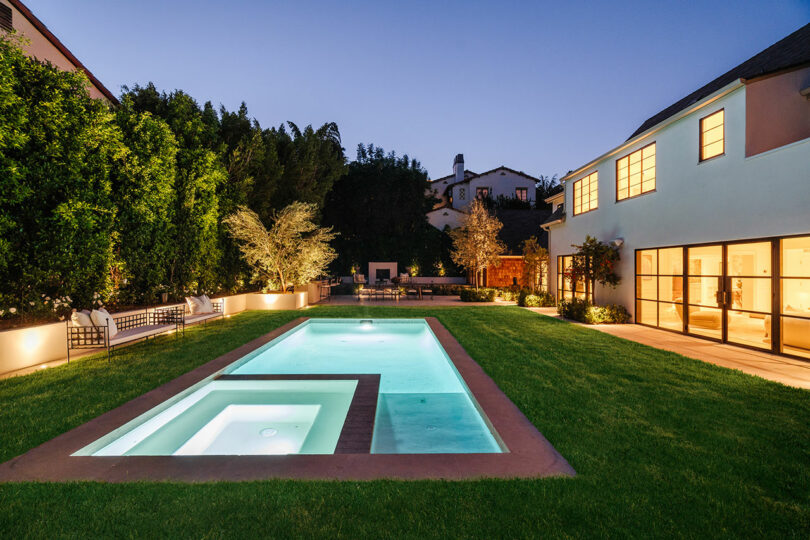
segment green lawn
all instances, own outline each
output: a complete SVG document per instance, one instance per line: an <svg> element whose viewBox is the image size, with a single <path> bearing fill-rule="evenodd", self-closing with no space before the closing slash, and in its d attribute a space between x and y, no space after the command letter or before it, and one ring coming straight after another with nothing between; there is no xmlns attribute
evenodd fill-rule
<svg viewBox="0 0 810 540"><path fill-rule="evenodd" d="M0 538L142 536L154 537L415 537L585 537L598 536L663 537L810 537L810 392L794 389L589 330L514 307L410 308L327 306L300 312L248 312L211 325L188 330L185 339L164 338L120 350L111 366L103 358L87 359L27 376L0 381L0 462L11 458L300 315L331 317L437 317L578 472L577 478L533 480L322 482L278 481L189 485L162 483L110 485L94 483L0 485Z"/></svg>

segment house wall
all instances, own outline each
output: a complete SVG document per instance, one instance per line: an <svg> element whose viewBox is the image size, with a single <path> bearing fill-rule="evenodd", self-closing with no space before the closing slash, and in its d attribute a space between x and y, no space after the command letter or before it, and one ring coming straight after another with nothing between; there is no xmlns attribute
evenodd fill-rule
<svg viewBox="0 0 810 540"><path fill-rule="evenodd" d="M37 30L34 26L16 7L6 0L0 0L0 3L10 7L12 11L12 23L15 30L31 42L24 47L26 54L42 61L48 61L56 67L64 71L71 71L76 69L76 66L49 40ZM106 99L103 93L94 85L90 84L89 89L89 93L92 98L99 99Z"/></svg>
<svg viewBox="0 0 810 540"><path fill-rule="evenodd" d="M535 197L535 181L530 179L505 170L497 169L491 173L478 177L473 178L465 183L452 187L453 205L454 208L462 209L466 207L474 200L477 187L488 187L492 188L492 198L496 198L500 195L507 197L515 197L515 188L520 187L527 188L527 196L529 201L534 201ZM464 190L464 199L460 197L462 187Z"/></svg>
<svg viewBox="0 0 810 540"><path fill-rule="evenodd" d="M810 137L810 100L799 94L801 90L810 87L810 67L805 68L753 81L746 86L746 155L751 156Z"/></svg>
<svg viewBox="0 0 810 540"><path fill-rule="evenodd" d="M486 271L485 287L508 287L514 284L514 279L516 279L518 285L522 285L523 265L523 260L522 256L500 256L500 266L489 266Z"/></svg>
<svg viewBox="0 0 810 540"><path fill-rule="evenodd" d="M440 230L444 230L445 225L453 229L461 226L465 214L456 210L448 208L444 208L442 209L434 210L426 214L430 224Z"/></svg>
<svg viewBox="0 0 810 540"><path fill-rule="evenodd" d="M617 270L623 280L615 290L596 285L595 298L596 303L614 302L624 305L634 314L634 249L793 234L810 232L810 138L746 158L746 87L728 86L705 101L716 100L638 141L567 180L567 184L598 170L599 209L575 216L568 209L566 222L550 227L549 246L551 256L550 287L556 292L557 256L573 253L571 245L581 243L588 234L605 242L622 237L621 260ZM656 140L656 191L616 203L616 160ZM699 119L721 108L725 109L726 155L698 163ZM572 210L573 189L568 185L565 192L565 207Z"/></svg>

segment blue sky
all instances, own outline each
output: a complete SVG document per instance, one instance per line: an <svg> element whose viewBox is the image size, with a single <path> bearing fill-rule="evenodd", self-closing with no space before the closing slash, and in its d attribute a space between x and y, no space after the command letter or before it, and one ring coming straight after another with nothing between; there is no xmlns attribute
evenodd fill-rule
<svg viewBox="0 0 810 540"><path fill-rule="evenodd" d="M183 89L201 102L208 100L234 110L242 100L265 128L291 119L300 126L337 121L350 159L358 142L368 142L418 158L434 179L450 173L454 154L464 153L467 168L479 172L503 165L532 174L563 174L622 142L648 117L810 21L810 0L711 2L440 2L172 1L138 0L24 0L27 5L115 95L121 86L152 81L162 90Z"/></svg>

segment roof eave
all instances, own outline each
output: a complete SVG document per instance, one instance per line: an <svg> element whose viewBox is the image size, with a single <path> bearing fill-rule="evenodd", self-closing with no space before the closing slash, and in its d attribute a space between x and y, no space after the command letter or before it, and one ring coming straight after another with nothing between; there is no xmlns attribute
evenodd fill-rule
<svg viewBox="0 0 810 540"><path fill-rule="evenodd" d="M671 124L676 122L702 108L707 106L721 98L743 87L745 82L741 79L736 80L700 101L659 123L650 128L600 156L566 175L560 181L561 183L571 179L580 175L581 173L616 154L630 147L644 139L660 131Z"/></svg>

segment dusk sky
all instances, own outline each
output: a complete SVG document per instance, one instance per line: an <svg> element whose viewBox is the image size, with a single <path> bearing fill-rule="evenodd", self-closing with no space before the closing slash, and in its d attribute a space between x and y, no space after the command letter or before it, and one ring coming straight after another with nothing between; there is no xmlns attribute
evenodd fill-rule
<svg viewBox="0 0 810 540"><path fill-rule="evenodd" d="M563 174L619 144L650 116L810 21L810 0L704 2L341 2L179 1L25 0L26 4L112 92L119 95L121 86L154 82L160 90L184 89L201 103L208 100L234 110L245 100L250 114L266 128L290 120L301 126L336 121L350 160L358 143L367 142L419 159L434 179L451 173L453 155L463 152L467 168L479 173L502 164L535 175Z"/></svg>

